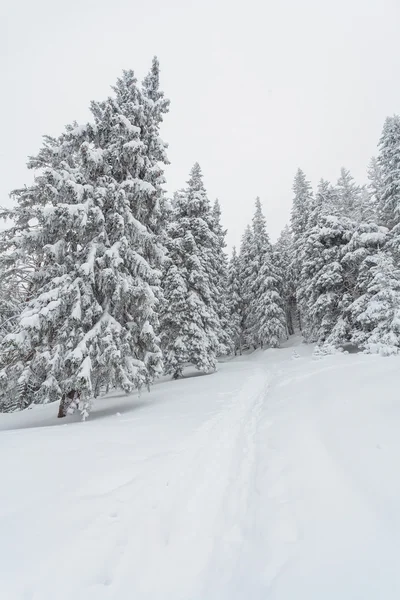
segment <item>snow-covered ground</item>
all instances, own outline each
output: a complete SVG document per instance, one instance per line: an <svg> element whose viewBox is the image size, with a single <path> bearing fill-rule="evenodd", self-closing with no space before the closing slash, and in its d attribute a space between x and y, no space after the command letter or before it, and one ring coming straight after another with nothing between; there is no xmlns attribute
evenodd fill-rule
<svg viewBox="0 0 400 600"><path fill-rule="evenodd" d="M0 597L5 600L348 600L399 600L400 594L400 434L399 359L351 354L312 360L312 348L292 340L286 348L256 353L220 364L218 372L208 376L189 376L182 381L161 381L140 398L116 395L99 401L88 422L55 419L55 406L36 407L21 414L0 415ZM292 356L294 344L299 357Z"/></svg>

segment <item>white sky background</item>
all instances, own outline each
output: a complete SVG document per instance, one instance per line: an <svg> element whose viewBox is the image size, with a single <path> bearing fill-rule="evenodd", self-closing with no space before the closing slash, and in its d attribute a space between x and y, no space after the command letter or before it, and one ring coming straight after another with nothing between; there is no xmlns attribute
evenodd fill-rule
<svg viewBox="0 0 400 600"><path fill-rule="evenodd" d="M104 99L123 68L133 68L140 79L147 73L154 53L160 58L163 88L172 105L161 134L169 144L168 193L183 186L194 161L201 163L210 199L220 197L229 245L239 244L244 227L251 218L256 195L261 196L271 236L274 240L288 220L292 196L291 187L295 171L300 165L314 186L321 177L336 181L341 166L346 166L359 181L364 181L366 166L376 147L385 117L400 110L400 0L249 0L240 2L233 0L68 0L3 0L0 10L1 126L0 145L0 205L10 205L8 191L31 180L25 165L27 156L38 152L43 134L58 135L68 122L88 120L90 99Z"/></svg>

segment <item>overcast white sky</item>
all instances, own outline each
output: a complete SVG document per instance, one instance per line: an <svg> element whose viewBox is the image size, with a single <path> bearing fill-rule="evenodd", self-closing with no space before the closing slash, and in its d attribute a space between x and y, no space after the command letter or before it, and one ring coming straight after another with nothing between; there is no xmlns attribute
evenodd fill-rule
<svg viewBox="0 0 400 600"><path fill-rule="evenodd" d="M133 68L142 79L156 53L161 61L163 89L172 102L161 136L169 143L168 192L183 186L193 161L200 161L210 198L220 197L229 244L238 244L245 224L250 220L256 195L261 197L272 238L276 237L289 217L292 180L299 165L314 185L322 177L335 181L343 164L362 182L370 156L374 154L385 116L400 111L400 0L151 0L68 0L2 0L0 11L1 110L0 161L0 205L9 204L8 191L29 181L30 175L25 167L26 157L39 149L43 133L58 135L67 122L88 120L90 99L104 99L123 68Z"/></svg>

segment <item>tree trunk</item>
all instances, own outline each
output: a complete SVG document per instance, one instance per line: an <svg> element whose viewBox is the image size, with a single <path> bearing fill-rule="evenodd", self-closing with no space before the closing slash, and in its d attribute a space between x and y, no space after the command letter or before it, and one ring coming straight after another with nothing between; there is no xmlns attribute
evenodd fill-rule
<svg viewBox="0 0 400 600"><path fill-rule="evenodd" d="M289 336L294 334L294 329L292 315L292 309L290 304L289 302L286 309L287 321L287 331Z"/></svg>
<svg viewBox="0 0 400 600"><path fill-rule="evenodd" d="M58 418L62 418L66 416L68 411L68 409L74 399L76 394L75 389L67 394L63 395L60 401L58 414Z"/></svg>

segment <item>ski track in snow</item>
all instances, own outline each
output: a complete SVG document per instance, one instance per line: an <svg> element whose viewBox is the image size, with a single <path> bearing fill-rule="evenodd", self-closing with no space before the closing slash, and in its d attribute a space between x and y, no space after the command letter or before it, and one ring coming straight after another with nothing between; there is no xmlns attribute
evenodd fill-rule
<svg viewBox="0 0 400 600"><path fill-rule="evenodd" d="M221 364L216 375L156 384L150 396L133 401L116 395L100 401L89 422L61 426L53 416L54 406L39 407L16 415L0 415L0 453L3 492L0 497L0 580L5 600L227 600L347 600L400 599L400 479L399 475L400 445L398 430L400 411L397 395L398 359L351 355L312 360L312 349L293 339L283 349L260 352ZM293 344L300 355L292 360Z"/></svg>

